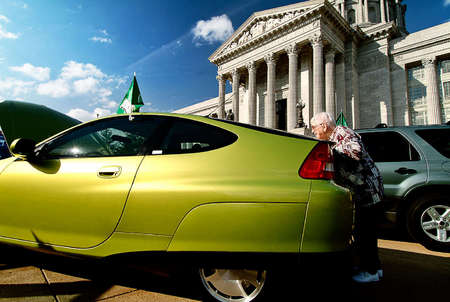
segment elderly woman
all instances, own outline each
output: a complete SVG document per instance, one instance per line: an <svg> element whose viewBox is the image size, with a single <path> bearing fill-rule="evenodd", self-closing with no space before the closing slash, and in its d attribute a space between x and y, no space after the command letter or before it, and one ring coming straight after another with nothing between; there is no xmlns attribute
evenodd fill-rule
<svg viewBox="0 0 450 302"><path fill-rule="evenodd" d="M376 222L380 203L383 197L383 187L382 178L378 169L365 149L360 136L350 128L342 126L337 126L334 120L329 113L322 112L316 114L311 120L311 128L316 137L322 140L328 140L334 143L331 148L334 156L335 174L335 181L351 190L356 209L355 230L355 243L356 253L359 258L359 271L353 275L353 280L357 282L372 282L379 281L383 274L378 254L376 226Z"/></svg>

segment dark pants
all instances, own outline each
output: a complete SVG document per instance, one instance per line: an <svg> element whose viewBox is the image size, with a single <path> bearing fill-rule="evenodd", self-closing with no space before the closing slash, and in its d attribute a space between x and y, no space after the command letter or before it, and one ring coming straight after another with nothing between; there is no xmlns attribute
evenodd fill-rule
<svg viewBox="0 0 450 302"><path fill-rule="evenodd" d="M377 242L378 238L377 233L377 224L380 213L380 207L379 204L376 205L364 207L356 206L354 238L355 238L355 250L356 258L359 259L359 268L372 274L377 273L375 272L382 267L379 259Z"/></svg>

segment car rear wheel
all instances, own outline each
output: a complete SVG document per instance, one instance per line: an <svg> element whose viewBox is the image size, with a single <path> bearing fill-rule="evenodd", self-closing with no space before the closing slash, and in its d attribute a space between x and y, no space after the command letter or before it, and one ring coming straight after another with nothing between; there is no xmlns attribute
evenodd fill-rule
<svg viewBox="0 0 450 302"><path fill-rule="evenodd" d="M449 198L439 194L429 194L419 197L409 210L407 216L407 227L408 231L412 237L425 246L433 250L448 252L450 251L450 203Z"/></svg>
<svg viewBox="0 0 450 302"><path fill-rule="evenodd" d="M233 269L207 269L201 268L199 271L200 278L206 291L213 300L224 302L244 302L255 301L261 299L266 279L266 270L255 270Z"/></svg>

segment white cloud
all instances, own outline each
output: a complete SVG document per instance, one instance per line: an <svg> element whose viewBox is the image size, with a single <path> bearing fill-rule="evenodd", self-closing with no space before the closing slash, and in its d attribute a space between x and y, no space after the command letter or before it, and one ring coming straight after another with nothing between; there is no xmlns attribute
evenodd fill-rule
<svg viewBox="0 0 450 302"><path fill-rule="evenodd" d="M6 16L2 15L0 15L0 21L4 21L5 23L9 23L10 21Z"/></svg>
<svg viewBox="0 0 450 302"><path fill-rule="evenodd" d="M50 77L50 68L46 67L36 67L28 63L26 63L22 66L14 66L9 68L12 70L18 72L20 72L35 79L39 81L47 81Z"/></svg>
<svg viewBox="0 0 450 302"><path fill-rule="evenodd" d="M90 38L90 40L95 42L106 43L111 44L112 43L112 39L108 37L109 35L105 28L102 30L98 31L104 36L102 37L95 36Z"/></svg>
<svg viewBox="0 0 450 302"><path fill-rule="evenodd" d="M88 78L75 81L73 84L74 89L76 93L83 94L90 92L94 92L96 90L99 83L100 82L96 79L92 77L88 77Z"/></svg>
<svg viewBox="0 0 450 302"><path fill-rule="evenodd" d="M95 42L106 43L111 44L112 42L113 41L109 38L101 37L97 37L95 36L89 39Z"/></svg>
<svg viewBox="0 0 450 302"><path fill-rule="evenodd" d="M450 0L444 0L444 6L449 6L450 4Z"/></svg>
<svg viewBox="0 0 450 302"><path fill-rule="evenodd" d="M18 35L7 31L8 30L4 29L2 25L0 23L0 39L4 38L7 39L17 39L18 37ZM0 15L0 21L2 21L6 23L9 23L10 21L6 16L2 15Z"/></svg>
<svg viewBox="0 0 450 302"><path fill-rule="evenodd" d="M64 67L62 68L61 77L65 79L80 78L85 78L90 76L98 78L102 78L106 76L105 74L94 65L89 63L87 64L80 63L73 61L70 61L66 62Z"/></svg>
<svg viewBox="0 0 450 302"><path fill-rule="evenodd" d="M18 35L10 32L8 32L3 28L1 24L0 25L0 40L1 38L10 39L17 39L18 37Z"/></svg>
<svg viewBox="0 0 450 302"><path fill-rule="evenodd" d="M77 109L72 109L66 114L76 119L83 121L88 121L94 119L98 117L104 117L112 114L111 110L100 108L96 108L93 113L80 108L75 108Z"/></svg>
<svg viewBox="0 0 450 302"><path fill-rule="evenodd" d="M44 83L38 85L37 90L38 94L42 95L46 95L54 98L58 98L63 97L69 95L70 91L70 87L68 82L65 80L60 78L55 80Z"/></svg>
<svg viewBox="0 0 450 302"><path fill-rule="evenodd" d="M0 81L0 91L5 94L6 94L8 98L11 97L15 98L18 96L24 95L30 91L35 83L34 81L24 81L13 78L7 78L7 79Z"/></svg>
<svg viewBox="0 0 450 302"><path fill-rule="evenodd" d="M206 21L202 20L198 21L196 25L192 30L192 32L194 35L194 40L201 41L205 41L211 44L215 42L221 42L226 40L234 31L231 20L224 13L224 15L212 17L212 18Z"/></svg>

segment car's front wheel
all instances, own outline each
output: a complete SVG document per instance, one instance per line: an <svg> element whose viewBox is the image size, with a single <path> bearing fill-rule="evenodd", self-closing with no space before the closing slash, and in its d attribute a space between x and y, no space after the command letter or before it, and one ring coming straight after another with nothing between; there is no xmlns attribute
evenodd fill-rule
<svg viewBox="0 0 450 302"><path fill-rule="evenodd" d="M407 227L408 231L412 237L425 246L433 250L448 252L450 251L450 201L448 195L447 197L441 194L435 194L431 193L422 196L416 200L407 213Z"/></svg>
<svg viewBox="0 0 450 302"><path fill-rule="evenodd" d="M201 268L199 271L201 281L206 291L213 300L224 302L246 302L259 300L262 296L267 274L266 270L255 270L233 269L207 269Z"/></svg>

